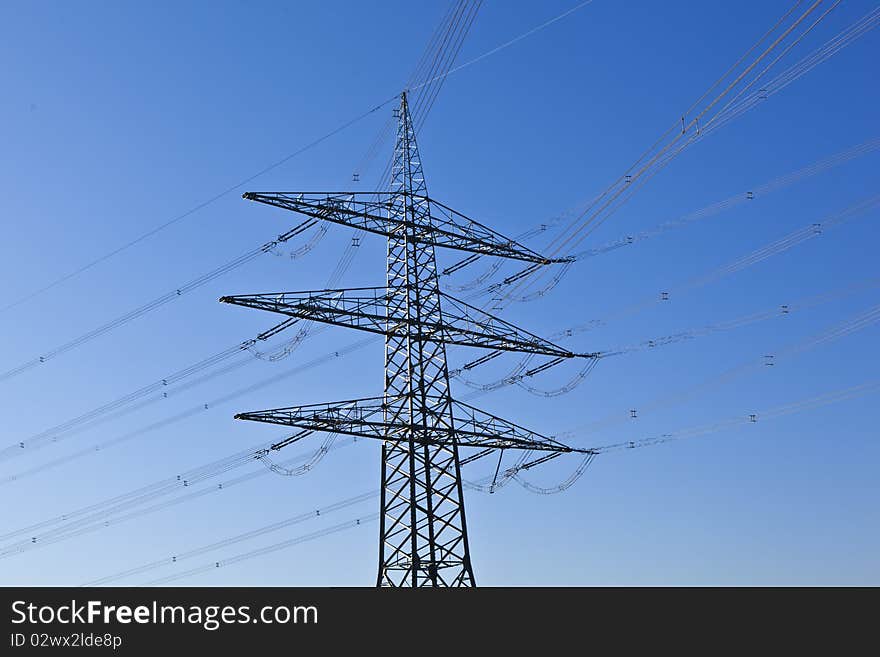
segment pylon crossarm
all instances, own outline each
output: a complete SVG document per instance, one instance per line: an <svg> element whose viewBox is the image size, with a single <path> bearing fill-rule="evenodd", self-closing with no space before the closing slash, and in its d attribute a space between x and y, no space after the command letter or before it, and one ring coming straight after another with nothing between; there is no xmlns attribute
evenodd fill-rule
<svg viewBox="0 0 880 657"><path fill-rule="evenodd" d="M453 402L453 427L441 424L417 424L400 421L388 421L384 415L390 406L382 396L327 404L318 404L236 414L235 418L294 427L310 431L321 431L393 442L406 442L411 439L416 443L430 445L451 445L454 441L460 448L509 449L566 453L573 451L570 447L463 403ZM275 450L279 450L291 443L289 439L271 446Z"/></svg>
<svg viewBox="0 0 880 657"><path fill-rule="evenodd" d="M566 261L557 259L549 259L459 212L433 198L423 197L430 203L432 224L441 228L448 227L450 234L456 233L485 246L491 250L487 252L480 249L472 249L450 246L482 255L492 255L527 261L542 265ZM441 243L439 246L448 246Z"/></svg>
<svg viewBox="0 0 880 657"><path fill-rule="evenodd" d="M370 287L341 290L332 290L228 296L222 297L221 302L269 311L300 319L308 319L325 323L368 331L375 333L385 334L386 305L388 294L385 288Z"/></svg>
<svg viewBox="0 0 880 657"><path fill-rule="evenodd" d="M597 358L599 353L575 353L514 325L487 312L449 295L441 293L444 304L444 318L459 321L463 325L461 330L468 330L483 334L487 341L477 346L501 350L516 351L566 358L578 357L583 358ZM521 348L511 348L511 345L519 345ZM490 344L493 339L498 344Z"/></svg>
<svg viewBox="0 0 880 657"><path fill-rule="evenodd" d="M403 317L390 324L387 320L387 307L392 297L385 287L317 291L229 296L220 298L221 302L280 313L293 318L306 319L370 332L387 336L408 337L412 339L506 351L544 355L560 358L582 357L593 358L598 354L576 354L473 306L445 294L440 296L445 303L442 322L426 318L419 322Z"/></svg>
<svg viewBox="0 0 880 657"><path fill-rule="evenodd" d="M419 243L471 252L481 255L495 256L541 264L550 264L555 262L473 220L441 203L422 195L389 191L378 192L246 192L243 198L330 222L353 227L387 237L395 237L404 232L411 233L416 228L414 236ZM416 224L395 212L403 195L409 196L414 203L420 203L431 207L430 224L423 220Z"/></svg>
<svg viewBox="0 0 880 657"><path fill-rule="evenodd" d="M452 400L455 429L456 433L469 430L494 435L500 439L519 440L529 444L528 449L537 451L566 452L574 451L572 448L560 442L527 429L509 421L493 415L463 402Z"/></svg>

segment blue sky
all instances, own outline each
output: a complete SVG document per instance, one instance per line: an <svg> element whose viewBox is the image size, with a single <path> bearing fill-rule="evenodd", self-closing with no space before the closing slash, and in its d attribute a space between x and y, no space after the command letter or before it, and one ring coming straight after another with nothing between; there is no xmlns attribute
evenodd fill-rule
<svg viewBox="0 0 880 657"><path fill-rule="evenodd" d="M400 91L448 3L326 1L287 3L4 3L0 116L0 212L5 230L0 270L6 302L15 300L221 192ZM471 548L479 584L880 584L876 395L652 447L600 455L573 488L543 497L512 484L493 495L467 493ZM610 184L789 6L785 1L708 4L595 1L557 23L449 77L419 137L430 195L511 236L583 203ZM789 315L604 361L570 394L545 400L513 387L475 399L474 404L549 435L575 430L578 445L599 445L654 436L743 415L871 380L877 371L877 325L711 387L721 372L784 350L879 303L876 286ZM322 288L352 234L335 226L311 253L299 259L266 255L109 334L1 384L4 423L0 448L17 443L269 328L274 317L217 303L220 295ZM870 32L756 108L689 148L584 243L592 248L708 206L878 136L876 70L880 35ZM618 313L877 193L878 154L874 152L676 231L578 263L551 295L507 308L504 316L541 335ZM98 453L1 487L0 524L9 531L113 497L278 436L277 428L231 420L234 412L382 394L382 347L376 344ZM377 488L379 445L360 443L331 452L307 477L268 477L0 561L1 584L77 584L178 553ZM235 191L106 262L0 315L0 370L12 368L206 272L292 227L297 217L243 201ZM578 350L603 351L760 312L876 277L877 209L764 261L571 339ZM376 525L367 525L177 582L207 585L370 585L375 581ZM262 361L0 464L0 479L162 420L361 339L362 335L335 328L311 337L283 361ZM253 190L344 189L392 110L390 105L252 182ZM465 62L569 9L575 3L485 2L458 59ZM372 501L192 560L194 567L375 512ZM844 1L783 63L791 64L873 9L871 2ZM384 244L368 237L340 284L351 287L382 284ZM577 465L560 459L527 478L552 486ZM392 144L387 141L356 189L372 189ZM577 369L565 364L534 383L548 389L564 383ZM517 364L512 356L471 377L489 383ZM176 571L169 568L118 582L132 585ZM474 355L451 347L453 367ZM492 472L489 463L473 465L473 480ZM487 266L478 264L457 279L464 284ZM699 392L679 402L675 394L696 386Z"/></svg>

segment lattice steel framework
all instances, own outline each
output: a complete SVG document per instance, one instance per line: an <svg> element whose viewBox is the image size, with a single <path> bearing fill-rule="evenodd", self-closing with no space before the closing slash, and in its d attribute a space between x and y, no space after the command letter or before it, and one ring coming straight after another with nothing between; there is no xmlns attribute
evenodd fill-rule
<svg viewBox="0 0 880 657"><path fill-rule="evenodd" d="M387 237L386 287L222 297L221 301L283 314L296 320L309 319L385 335L385 376L383 397L242 413L235 418L298 427L302 432L272 447L278 450L318 430L382 440L381 502L378 586L473 586L475 582L469 550L462 485L460 449L478 449L463 461L469 462L494 451L509 449L546 452L534 464L577 450L452 399L445 345L452 344L545 355L558 360L575 357L596 358L598 354L576 354L440 292L435 255L435 246L531 262L536 268L554 262L429 198L405 92L401 98L390 191L367 193L246 193L243 197L315 218L358 228Z"/></svg>

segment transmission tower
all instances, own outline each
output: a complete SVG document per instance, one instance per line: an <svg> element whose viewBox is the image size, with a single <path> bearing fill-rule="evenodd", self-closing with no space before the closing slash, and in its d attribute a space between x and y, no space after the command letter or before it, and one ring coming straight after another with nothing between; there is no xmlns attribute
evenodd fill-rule
<svg viewBox="0 0 880 657"><path fill-rule="evenodd" d="M385 335L384 396L338 402L241 413L235 418L297 427L301 431L271 447L276 451L317 431L382 440L380 539L377 586L473 586L475 581L469 552L461 473L462 465L497 451L512 450L523 450L519 468L528 468L565 453L583 452L452 399L445 347L449 344L542 355L555 359L596 358L598 354L576 354L440 291L434 247L457 249L478 256L497 256L531 263L535 268L565 260L550 260L472 220L429 197L405 93L401 96L390 191L356 193L244 193L243 198L387 237L387 278L385 287L343 289L222 297L221 302L266 310L288 316L292 321L311 320ZM544 453L529 463L530 452ZM465 458L459 452L474 449Z"/></svg>

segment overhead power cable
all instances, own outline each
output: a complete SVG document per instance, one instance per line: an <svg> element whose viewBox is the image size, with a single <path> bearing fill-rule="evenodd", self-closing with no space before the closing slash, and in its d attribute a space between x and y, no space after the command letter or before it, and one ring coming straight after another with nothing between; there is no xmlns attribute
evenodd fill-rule
<svg viewBox="0 0 880 657"><path fill-rule="evenodd" d="M207 480L241 466L256 462L265 455L265 443L171 478L48 520L0 535L0 541L23 535L31 536L31 540L21 540L0 548L0 557L12 555L77 536L144 515L185 501L221 490L269 472L269 470L258 470L217 485L192 491L180 497L143 508L144 503ZM793 344L777 352L782 359L794 356L880 322L880 305L806 339ZM756 365L750 361L739 367L728 371L712 380L713 384L725 382ZM304 454L284 462L283 466L312 459L314 454ZM579 434L583 430L577 429L559 435L563 437ZM334 449L356 441L337 441ZM519 464L525 467L527 453L523 453ZM493 488L498 487L511 477L503 477ZM697 389L705 389L705 382ZM694 390L688 390L687 394L693 395Z"/></svg>
<svg viewBox="0 0 880 657"><path fill-rule="evenodd" d="M360 114L320 137L249 176L178 215L131 240L33 291L0 308L1 313L20 305L72 279L175 224L231 193L237 191L254 180L275 169L301 154L313 148L383 108L399 98L396 93L369 110Z"/></svg>
<svg viewBox="0 0 880 657"><path fill-rule="evenodd" d="M308 534L287 540L210 563L179 573L146 582L146 586L164 585L174 581L200 574L255 558L333 534L346 530L351 529L374 522L379 518L379 513L374 513L337 524Z"/></svg>
<svg viewBox="0 0 880 657"><path fill-rule="evenodd" d="M280 530L317 518L336 512L378 497L378 491L370 491L335 503L283 519L247 532L242 533L192 549L179 552L168 557L119 572L83 584L83 586L100 586L129 577L142 574L166 566L172 566L201 555Z"/></svg>
<svg viewBox="0 0 880 657"><path fill-rule="evenodd" d="M636 244L717 215L741 205L758 200L773 192L778 191L852 161L857 158L876 152L880 147L880 137L875 137L761 184L753 186L734 195L637 233L628 234L599 246L576 253L571 258L574 263ZM516 236L516 241L522 242L556 229L562 223L580 213L585 205L580 208L573 208ZM497 259L490 267L487 273L468 283L460 285L447 284L447 288L456 291L467 291L479 287L499 269L503 262ZM481 258L478 254L474 254L443 270L439 275L448 277ZM465 300L472 300L489 293L494 293L513 282L501 281L467 296ZM515 299L519 301L529 300L547 294L545 290L537 294L533 292ZM553 276L554 281L561 276L558 271ZM569 271L563 266L560 270Z"/></svg>
<svg viewBox="0 0 880 657"><path fill-rule="evenodd" d="M633 190L667 164L701 133L703 125L708 124L723 110L711 111L724 100L744 89L748 89L781 58L771 59L774 52L792 33L795 45L823 19L839 2L832 3L830 8L798 34L797 30L820 5L823 0L816 0L789 25L789 18L801 2L798 2L766 33L720 78L682 116L678 133L677 123L668 129L628 170L609 186L583 214L552 241L545 254L549 257L557 257L565 248L572 249L630 198ZM513 282L513 290L532 284L548 272L526 269ZM695 109L730 76L736 76L719 93L700 110ZM739 67L769 38L773 41L742 70L738 72ZM756 68L758 73L749 80L748 75ZM765 60L773 61L767 68ZM765 69L758 69L763 62ZM781 29L781 34L772 38Z"/></svg>
<svg viewBox="0 0 880 657"><path fill-rule="evenodd" d="M576 253L571 258L571 263L577 262L603 254L650 239L714 216L743 204L747 204L780 190L880 149L880 138L874 137L850 148L778 177L766 183L752 187L735 195L713 203L675 219L666 221L638 233L626 235L596 247ZM527 302L546 295L570 269L568 264L557 269L550 283L543 288L520 296L514 296L509 292L502 291L520 278L516 274L465 297L469 301L488 293L499 295L508 301ZM540 225L534 230L541 232L553 228L559 223L559 219Z"/></svg>
<svg viewBox="0 0 880 657"><path fill-rule="evenodd" d="M252 352L255 356L269 360L277 360L286 356L314 331L312 322L305 322L298 334L280 349L271 354L265 354L255 349L257 340L245 341L178 372L167 376L160 381L93 410L70 421L52 428L0 451L0 460L11 455L22 455L27 448L42 446L50 442L58 442L60 435L77 429L81 430L93 426L98 422L136 410L168 396L167 386L185 377L193 375L245 349ZM332 288L337 287L341 278L351 265L357 251L357 242L353 240L345 250L342 257L329 277L326 287ZM256 337L261 340L271 337L298 320L289 320ZM318 223L310 218L285 235L291 237ZM471 9L469 22L464 34L458 33L455 38L458 49L477 11ZM280 238L261 246L257 254L269 252L278 245ZM163 390L162 395L156 395L150 400L134 405L135 402L154 392L158 388ZM455 60L439 51L433 56L442 58L446 67ZM237 361L227 371L246 365L248 361ZM110 416L105 414L127 405L127 409ZM212 375L199 377L193 384L209 379ZM426 108L420 115L423 121L430 108ZM143 307L144 313L153 308L149 304ZM78 345L85 341L79 340L68 344L72 347L74 342ZM102 333L115 327L108 324ZM93 331L91 337L97 337L100 333ZM449 26L447 33L458 29ZM459 2L462 8L468 2ZM441 46L441 50L446 47L445 41Z"/></svg>
<svg viewBox="0 0 880 657"><path fill-rule="evenodd" d="M823 231L842 224L877 207L880 202L880 194L860 201L837 213L830 215L818 223L812 223L789 234L781 239L760 248L741 258L673 287L668 287L655 296L627 307L601 320L593 320L587 326L604 325L611 321L634 315L654 305L671 301L677 293L691 290L708 284L722 277L736 273L786 251L803 242L821 235ZM501 382L483 385L471 383L470 387L480 389L500 387ZM452 370L451 375L467 382L460 370ZM563 334L555 337L562 337L573 329L566 329ZM496 350L489 354L501 355ZM462 370L470 369L467 365ZM590 371L587 369L584 376Z"/></svg>
<svg viewBox="0 0 880 657"><path fill-rule="evenodd" d="M180 297L185 294L206 284L270 251L276 246L289 240L317 222L310 218L283 234L253 250L247 252L225 264L118 317L67 342L46 351L42 354L4 372L0 373L0 382L7 381L24 372L87 343L148 313Z"/></svg>
<svg viewBox="0 0 880 657"><path fill-rule="evenodd" d="M54 530L47 536L34 537L30 542L23 541L0 550L0 555L9 555L18 553L33 546L49 544L111 525L109 521L101 519L106 516L106 513L86 518L86 527L77 527L63 526ZM794 345L787 350L792 355L846 335L880 320L880 308L875 307L855 318L832 328L800 344ZM207 467L198 468L186 475L183 479L184 486L197 479L202 481L205 477L214 476L217 471L225 472L238 466L243 460L250 461L255 459L254 452L245 451L220 460ZM139 496L143 496L143 490L111 499L110 515L137 505ZM75 513L64 515L54 521L47 521L10 534L14 535L59 523L64 523L72 517L108 506L97 504ZM112 524L142 514L138 511L134 511L113 520ZM190 495L202 495L215 489L205 489L201 491L196 491ZM165 504L146 509L151 511L169 505ZM178 476L176 480L179 486L182 478ZM248 479L254 475L244 475ZM8 538L9 534L0 538Z"/></svg>
<svg viewBox="0 0 880 657"><path fill-rule="evenodd" d="M811 239L818 238L830 229L842 225L875 209L880 203L880 195L864 199L844 209L802 227L773 242L759 248L740 258L717 268L705 274L693 277L687 281L665 289L640 302L631 305L605 318L605 322L613 321L636 314L649 307L674 300L676 294L705 286L723 277L728 276L765 261Z"/></svg>
<svg viewBox="0 0 880 657"><path fill-rule="evenodd" d="M419 86L414 99L411 93L413 119L416 135L420 132L442 86L447 72L454 62L482 4L482 0L474 0L470 2L462 1L455 13L449 28L444 35L441 44L441 49L436 53L426 74L431 80L427 83ZM393 157L389 157L378 180L379 189L387 187L390 179ZM391 127L397 123L390 123L385 139L392 133ZM356 235L363 235L363 231L357 230ZM419 78L414 75L410 82Z"/></svg>
<svg viewBox="0 0 880 657"><path fill-rule="evenodd" d="M75 429L89 428L95 426L99 418L111 419L119 416L108 414L129 406L129 412L143 406L131 406L149 396L155 401L167 398L169 389L185 380L247 351L259 341L269 339L280 327L294 323L288 320L256 336L187 366L149 384L57 425L0 449L0 461L22 454L22 450L30 452L52 442L57 442L60 436L71 433ZM235 369L252 361L251 357L247 357L234 363L231 369L224 369L224 373ZM212 378L216 375L212 373L206 377L202 377L199 382Z"/></svg>
<svg viewBox="0 0 880 657"><path fill-rule="evenodd" d="M799 1L755 44L684 113L680 134L677 132L678 126L677 122L631 167L626 175L621 177L607 189L601 202L593 209L571 225L564 234L556 238L551 244L552 250L549 255L557 254L590 224L595 222L602 214L618 197L624 193L629 185L650 170L652 166L679 142L683 141L688 132L701 130L700 124L709 122L704 117L744 82L748 85L747 76L767 58L822 4L822 0L816 0L786 28L785 23L800 3ZM784 26L784 30L774 40L742 70L737 72L739 66L745 62L754 50L758 49L762 43ZM702 101L710 96L716 87L720 87L729 76L735 76L724 88L701 109L697 109ZM663 142L670 134L674 135L668 142Z"/></svg>
<svg viewBox="0 0 880 657"><path fill-rule="evenodd" d="M538 486L526 480L521 473L524 469L522 463L505 473L506 478L515 480L531 492L546 495L564 492L580 478L598 455L613 452L659 445L675 440L706 435L736 427L793 414L875 393L880 389L880 381L873 381L816 396L756 413L738 416L719 422L634 441L627 441L591 448L571 475L555 486ZM186 560L311 520L377 497L377 490L346 499L316 510L299 514L258 528L88 582L85 586L103 585L164 567L173 567ZM219 568L262 556L306 542L319 539L376 520L378 513L338 524L310 533L251 550L146 582L147 586L163 584L214 571ZM467 482L470 488L491 493L485 484Z"/></svg>
<svg viewBox="0 0 880 657"><path fill-rule="evenodd" d="M457 59L464 41L472 26L478 12L482 4L482 0L475 0L467 10L462 13L460 31L450 42L448 50L442 53L428 74L430 76L440 73L440 75L431 79L429 85L420 85L420 89L425 93L416 93L412 108L412 113L427 116L441 90L451 67ZM424 117L417 126L418 131L424 124Z"/></svg>
<svg viewBox="0 0 880 657"><path fill-rule="evenodd" d="M0 559L63 541L148 515L191 500L222 491L272 473L269 469L262 467L214 484L198 486L246 465L257 464L272 443L262 443L254 447L190 470L168 479L161 480L115 497L53 518L8 532L0 537L0 541L22 536L25 537L0 547ZM310 460L314 455L307 453L297 455L282 462L286 466ZM334 449L357 442L352 439L338 441Z"/></svg>
<svg viewBox="0 0 880 657"><path fill-rule="evenodd" d="M379 104L347 121L336 128L229 187L228 187L195 206L141 234L137 237L30 292L0 308L1 312L14 308L74 278L175 224L183 220L231 193L239 190L251 182L313 148L380 110L400 97L396 93ZM584 2L567 12L472 60L451 71L446 71L441 75L443 79L463 68L500 51L563 18L588 3ZM420 88L439 80L427 80L419 84Z"/></svg>
<svg viewBox="0 0 880 657"><path fill-rule="evenodd" d="M609 216L691 144L703 139L714 131L762 103L794 81L798 79L854 41L868 32L880 23L880 6L866 16L846 28L820 48L784 71L760 88L734 103L731 107L718 114L698 131L691 134L688 139L662 158L653 171L630 186L625 196L620 199L609 212ZM577 240L579 244L596 230L601 223L601 220Z"/></svg>
<svg viewBox="0 0 880 657"><path fill-rule="evenodd" d="M194 406L169 418L155 422L145 427L93 445L87 448L30 468L24 471L5 477L0 477L0 485L19 481L23 478L105 450L164 427L171 423L175 423L227 403L232 400L277 383L280 381L313 369L358 350L375 341L375 337L370 337L350 344L337 350L322 355L272 376ZM36 444L37 447L58 443L74 432L63 434L56 434L48 441ZM6 459L15 457L18 453L13 445L2 451Z"/></svg>
<svg viewBox="0 0 880 657"><path fill-rule="evenodd" d="M662 434L658 436L636 440L619 442L591 448L574 472L558 484L546 487L536 485L526 480L518 470L511 477L531 492L544 495L561 493L568 489L581 477L597 455L618 451L629 450L655 446L679 440L707 435L742 426L749 426L760 422L810 410L880 392L880 379L848 387L757 412L738 415L721 421Z"/></svg>
<svg viewBox="0 0 880 657"><path fill-rule="evenodd" d="M238 263L234 261L215 270L192 282L108 323L58 347L47 352L43 355L26 362L4 373L0 373L0 381L13 377L44 362L91 340L146 313L155 308L174 299L182 293L205 283L237 266L265 252L268 244L270 251L276 243L269 242L258 249L241 257L243 261ZM556 286L568 269L564 269L556 274L550 286L531 298L545 294L551 288ZM310 224L315 222L304 222Z"/></svg>
<svg viewBox="0 0 880 657"><path fill-rule="evenodd" d="M319 224L318 220L309 218L289 231L275 238L204 275L123 315L77 337L36 357L0 374L0 382L10 379L54 358L85 344L150 312L207 283L245 264L266 253L271 253L280 245L309 229ZM327 287L335 287L352 262L357 251L357 241L353 240L344 252L342 257L330 277ZM429 106L420 113L420 120L424 121L430 108ZM444 65L451 65L453 60L443 54ZM456 43L459 49L464 36L459 34ZM475 14L475 10L470 17L471 22Z"/></svg>
<svg viewBox="0 0 880 657"><path fill-rule="evenodd" d="M450 371L450 376L475 391L462 399L467 401L501 388L516 385L537 396L554 397L572 392L592 371L602 359L649 350L694 339L700 337L752 325L761 321L787 317L794 313L842 298L856 292L877 287L880 283L880 278L870 278L831 291L797 300L790 303L777 305L767 310L732 319L642 341L631 345L598 351L599 357L592 360L583 367L566 383L554 389L548 390L530 385L527 380L562 363L563 359L553 359L540 366L524 371L525 367L522 361L510 375L487 384L480 384L464 377L463 373L469 365ZM558 339L559 334L569 336L588 330L589 324L556 334L552 339Z"/></svg>
<svg viewBox="0 0 880 657"><path fill-rule="evenodd" d="M445 78L507 48L559 21L591 3L593 0L584 0L570 9L511 39L495 47L484 53L461 64L449 70L442 75L431 78L409 88L408 91L416 91L424 86Z"/></svg>
<svg viewBox="0 0 880 657"><path fill-rule="evenodd" d="M785 188L853 160L858 157L875 152L880 146L880 138L875 137L831 156L752 188L672 220L666 221L646 230L619 238L603 245L579 252L573 256L576 261L593 257L650 239L714 216L738 206L745 205L770 193Z"/></svg>
<svg viewBox="0 0 880 657"><path fill-rule="evenodd" d="M427 78L430 71L436 70L437 63L442 57L444 50L448 51L451 37L453 32L462 32L460 19L470 0L458 0L458 2L451 3L443 20L436 29L418 64L408 79L405 88L410 89L416 82ZM377 155L390 136L396 129L396 121L393 116L389 116L365 155L359 163L356 171L365 172ZM426 88L416 93L416 101L430 90ZM482 0L473 3L477 11Z"/></svg>
<svg viewBox="0 0 880 657"><path fill-rule="evenodd" d="M658 408L665 408L673 404L680 404L722 384L727 384L752 371L766 369L770 365L777 366L806 352L877 324L880 320L880 306L874 306L821 332L794 343L770 351L731 368L687 388L670 393L663 394L649 402L631 405L628 409L616 412L572 430L575 433L567 433L557 437L561 440L566 440L574 435L586 432L596 432L607 427L630 419L630 409L637 407L640 415Z"/></svg>
<svg viewBox="0 0 880 657"><path fill-rule="evenodd" d="M635 314L650 306L669 301L675 294L705 285L719 278L742 270L783 252L804 241L816 237L829 228L840 225L876 207L880 201L880 196L874 196L859 202L826 218L820 223L812 223L731 263L724 265L704 275L696 277L651 298L628 307L603 320L593 320L586 326L595 326L598 321L604 324L610 321ZM91 420L102 412L102 407L35 436L28 440L13 443L0 451L0 460L24 454L29 446L36 447L59 441L63 434L85 419ZM525 383L520 384L534 394L553 396L573 390L588 375L592 368L586 368L576 374L570 382L555 391L540 391ZM516 378L529 363L525 359L510 375L492 384L474 384L456 370L451 373L453 377L458 377L471 387L478 389L501 387L506 380L520 381ZM122 399L136 399L141 396L137 393L133 393ZM574 329L570 328L553 337L563 337ZM104 406L118 408L118 400ZM88 451L77 453L83 455L93 452ZM194 371L194 365L185 371Z"/></svg>
<svg viewBox="0 0 880 657"><path fill-rule="evenodd" d="M634 441L623 441L590 448L601 454L661 444L675 440L703 435L735 426L753 424L761 420L772 419L875 393L880 389L880 381L876 380L806 398L787 404L750 413L742 414L720 421Z"/></svg>

